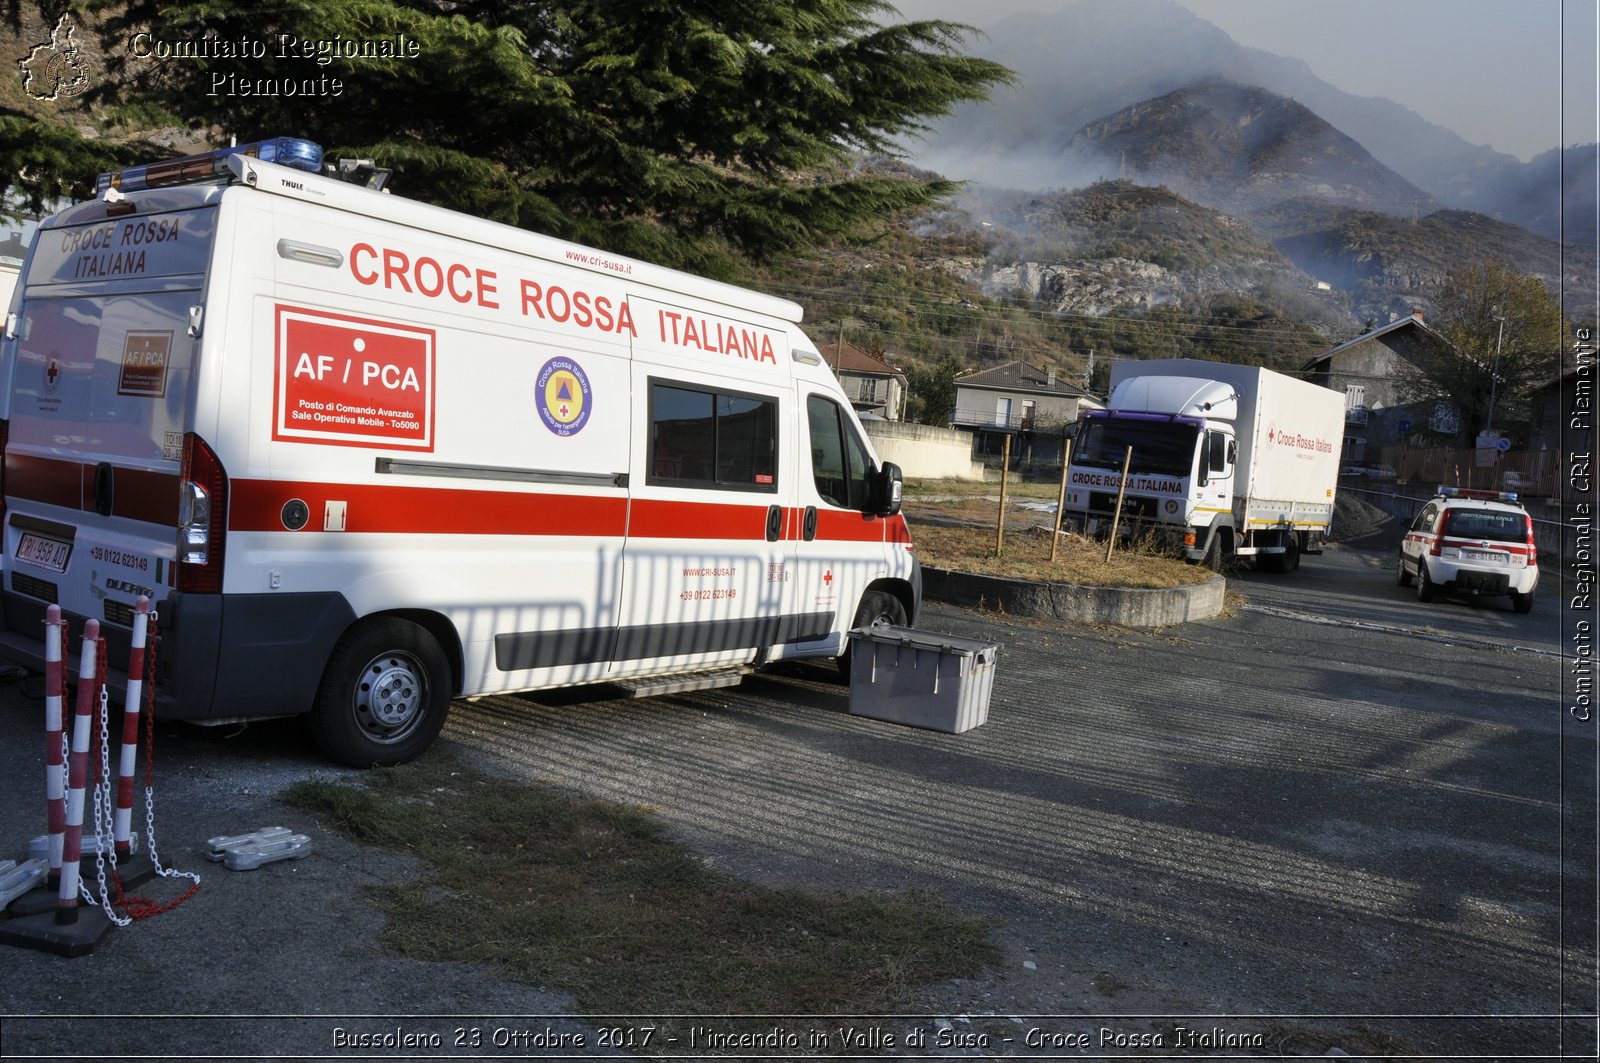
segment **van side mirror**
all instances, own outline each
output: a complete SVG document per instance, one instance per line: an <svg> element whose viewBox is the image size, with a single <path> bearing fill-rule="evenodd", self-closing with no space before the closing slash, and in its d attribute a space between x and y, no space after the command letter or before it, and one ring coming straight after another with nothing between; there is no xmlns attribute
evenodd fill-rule
<svg viewBox="0 0 1600 1063"><path fill-rule="evenodd" d="M895 516L901 509L903 489L902 474L898 465L890 462L884 462L871 478L868 509L872 514L883 517Z"/></svg>

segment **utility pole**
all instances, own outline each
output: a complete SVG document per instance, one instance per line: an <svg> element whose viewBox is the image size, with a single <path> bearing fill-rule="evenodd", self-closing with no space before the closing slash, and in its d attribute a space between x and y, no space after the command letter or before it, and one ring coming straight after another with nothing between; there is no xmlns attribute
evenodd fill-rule
<svg viewBox="0 0 1600 1063"><path fill-rule="evenodd" d="M1496 351L1491 376L1491 392L1488 407L1485 430L1487 432L1492 431L1493 423L1493 415L1496 398L1499 365L1501 356L1501 346L1503 338L1504 316L1496 315L1498 324Z"/></svg>

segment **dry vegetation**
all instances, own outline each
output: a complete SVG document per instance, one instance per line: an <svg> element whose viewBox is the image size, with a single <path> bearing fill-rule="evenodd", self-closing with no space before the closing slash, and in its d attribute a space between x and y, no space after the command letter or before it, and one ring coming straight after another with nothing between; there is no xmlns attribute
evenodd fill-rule
<svg viewBox="0 0 1600 1063"><path fill-rule="evenodd" d="M1008 484L1004 535L998 558L996 552L1000 484L959 481L933 481L907 485L904 507L917 554L925 566L1054 583L1137 588L1161 588L1201 582L1212 573L1163 553L1147 540L1119 545L1107 563L1104 543L1063 532L1054 561L1050 559L1054 512L1025 508L1025 504L1054 503L1060 490L1057 484Z"/></svg>

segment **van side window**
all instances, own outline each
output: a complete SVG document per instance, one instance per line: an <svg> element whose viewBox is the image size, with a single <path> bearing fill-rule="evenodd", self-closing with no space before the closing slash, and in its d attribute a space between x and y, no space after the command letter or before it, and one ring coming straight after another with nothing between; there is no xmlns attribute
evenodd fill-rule
<svg viewBox="0 0 1600 1063"><path fill-rule="evenodd" d="M1227 445L1230 439L1223 433L1216 431L1207 431L1207 449L1208 471L1217 474L1225 474L1228 469Z"/></svg>
<svg viewBox="0 0 1600 1063"><path fill-rule="evenodd" d="M775 492L777 488L777 403L774 399L652 381L650 392L650 433L647 482L678 486Z"/></svg>
<svg viewBox="0 0 1600 1063"><path fill-rule="evenodd" d="M818 494L826 501L842 508L865 509L867 496L866 476L869 468L865 447L837 405L823 396L815 395L808 399L807 410L813 473Z"/></svg>

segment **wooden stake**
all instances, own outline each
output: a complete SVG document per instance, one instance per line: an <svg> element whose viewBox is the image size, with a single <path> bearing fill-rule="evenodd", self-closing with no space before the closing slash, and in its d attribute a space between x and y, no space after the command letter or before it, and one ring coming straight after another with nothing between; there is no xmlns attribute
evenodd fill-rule
<svg viewBox="0 0 1600 1063"><path fill-rule="evenodd" d="M1064 502L1067 486L1070 464L1071 439L1063 439L1063 466L1058 497L1058 502L1050 555L1050 561L1054 562L1057 557L1057 551L1064 512Z"/></svg>
<svg viewBox="0 0 1600 1063"><path fill-rule="evenodd" d="M1005 438L1003 449L1003 453L1000 488L1000 494L995 553L996 558L1001 558L1003 546L1005 511L1007 496L1009 461L1011 450L1011 437L1008 433Z"/></svg>
<svg viewBox="0 0 1600 1063"><path fill-rule="evenodd" d="M1113 517L1113 521L1105 557L1106 564L1110 561L1117 536L1129 472L1131 465L1132 445L1127 447Z"/></svg>

